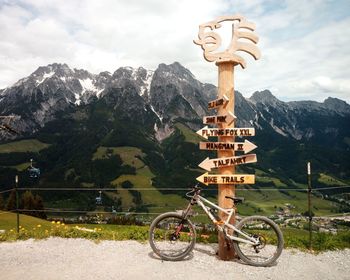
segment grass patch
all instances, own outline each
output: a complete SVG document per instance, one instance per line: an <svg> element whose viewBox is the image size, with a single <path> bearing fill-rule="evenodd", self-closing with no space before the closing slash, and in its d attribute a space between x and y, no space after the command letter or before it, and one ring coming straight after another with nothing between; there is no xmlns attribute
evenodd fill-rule
<svg viewBox="0 0 350 280"><path fill-rule="evenodd" d="M30 228L36 227L37 225L41 225L41 226L44 230L49 228L51 223L47 221L42 219L26 215L20 214L19 219L21 227ZM0 211L0 229L5 230L15 229L16 227L17 216L16 213L8 212L4 211Z"/></svg>
<svg viewBox="0 0 350 280"><path fill-rule="evenodd" d="M343 186L347 184L329 175L322 173L320 173L318 180L321 184L322 183L326 185L337 186Z"/></svg>
<svg viewBox="0 0 350 280"><path fill-rule="evenodd" d="M133 166L137 169L143 167L145 164L140 160L144 155L141 150L141 149L134 147L130 147L127 146L123 147L99 147L95 153L94 154L92 159L94 160L99 159L104 159L108 158L112 155L119 155L125 165Z"/></svg>
<svg viewBox="0 0 350 280"><path fill-rule="evenodd" d="M22 140L4 144L0 145L0 153L13 153L18 152L16 153L27 152L32 152L36 153L40 151L49 147L51 145L38 141L40 140L34 139L30 139L28 140Z"/></svg>
<svg viewBox="0 0 350 280"><path fill-rule="evenodd" d="M197 144L201 141L203 141L203 139L192 130L188 127L183 124L180 123L176 123L175 126L176 128L180 130L180 131L183 135L185 138L185 142L189 142L192 143Z"/></svg>
<svg viewBox="0 0 350 280"><path fill-rule="evenodd" d="M278 207L285 208L287 203L292 205L294 208L291 209L291 213L297 214L298 213L302 213L306 211L308 206L307 203L307 192L289 191L285 192L273 191L263 191L263 188L262 191L237 191L237 196L241 196L245 198L245 202L238 205L238 210L240 214L246 216L250 215L259 214L267 215L274 214ZM328 215L335 214L331 211L335 209L335 203L312 195L312 210L317 216Z"/></svg>
<svg viewBox="0 0 350 280"><path fill-rule="evenodd" d="M282 183L280 179L274 177L264 176L256 176L256 179L259 184L259 182L264 183L272 183L277 187L287 187L287 185L283 183Z"/></svg>
<svg viewBox="0 0 350 280"><path fill-rule="evenodd" d="M318 252L330 250L334 250L341 249L350 248L350 231L341 231L334 235L330 233L326 233L314 232L312 234L312 247L313 251ZM288 229L282 229L284 237L285 243L285 248L295 248L305 250L309 249L309 232L305 230L286 228Z"/></svg>
<svg viewBox="0 0 350 280"><path fill-rule="evenodd" d="M9 166L13 168L14 168L18 171L20 171L20 172L28 169L28 168L32 165L28 162L20 164L13 166Z"/></svg>

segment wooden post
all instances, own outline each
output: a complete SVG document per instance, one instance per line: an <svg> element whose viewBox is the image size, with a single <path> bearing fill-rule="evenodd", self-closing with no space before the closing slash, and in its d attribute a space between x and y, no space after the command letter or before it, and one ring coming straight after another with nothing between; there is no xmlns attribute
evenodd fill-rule
<svg viewBox="0 0 350 280"><path fill-rule="evenodd" d="M218 97L221 98L224 94L230 99L226 107L222 107L218 109L218 115L226 115L230 110L234 115L234 106L235 102L234 93L234 62L223 62L217 63L218 69ZM225 196L235 197L235 185L219 184L218 187L218 203L220 207L225 208L231 208L233 202L229 199L225 199ZM228 248L228 244L223 234L219 231L219 248L218 255L221 260L229 260L234 258L235 254L232 246ZM235 174L235 166L228 166L219 168L219 174ZM218 158L225 157L230 157L235 155L235 150L224 150L217 152ZM234 142L236 137L229 136L222 136L217 138L219 142ZM221 128L225 128L234 127L234 121L230 124L217 124ZM227 219L226 213L220 213L221 219ZM233 223L235 218L233 217Z"/></svg>
<svg viewBox="0 0 350 280"><path fill-rule="evenodd" d="M308 186L308 209L309 227L309 250L312 250L312 221L311 204L311 194L312 190L311 179L311 164L309 161L307 164L307 168Z"/></svg>
<svg viewBox="0 0 350 280"><path fill-rule="evenodd" d="M19 232L19 201L18 184L18 175L16 175L15 178L15 185L16 201L16 230L18 234Z"/></svg>
<svg viewBox="0 0 350 280"><path fill-rule="evenodd" d="M246 65L244 58L240 56L237 52L245 52L251 55L256 59L260 59L260 51L255 45L258 41L258 36L254 33L255 25L247 20L241 15L219 17L212 21L199 25L198 39L194 41L195 44L200 45L204 52L203 54L205 59L210 62L215 62L218 67L218 99L209 103L208 109L217 109L218 116L224 116L223 119L234 118L235 120L234 109L235 100L234 95L234 66L239 65L244 69ZM228 164L225 166L218 166L218 172L217 176L205 174L197 178L197 180L207 185L213 183L218 184L218 203L221 208L232 208L232 200L226 199L225 196L235 196L235 183L248 184L254 183L255 180L254 175L244 175L245 180L237 181L237 177L231 175L235 174L235 164ZM240 129L248 132L250 131L255 133L249 133L233 134L229 135L222 131L218 133L220 129L230 129L234 128L234 121L230 122L222 122L215 118L210 121L205 117L205 123L210 123L218 125L218 129L213 129L205 128L196 132L205 138L212 136L211 132L217 132L218 142L223 143L235 143L235 136L252 136L256 133L254 129ZM219 51L221 44L221 36L213 31L222 26L222 22L228 21L232 23L231 41L228 47L223 51ZM218 255L221 260L229 260L233 258L235 254L233 249L225 239L222 233L219 232L219 250ZM231 157L235 156L235 148L230 149L218 149L218 159ZM200 167L211 170L210 163L201 162ZM250 155L250 162L256 162L256 155ZM224 213L220 213L220 219L227 219ZM222 175L229 175L223 177Z"/></svg>

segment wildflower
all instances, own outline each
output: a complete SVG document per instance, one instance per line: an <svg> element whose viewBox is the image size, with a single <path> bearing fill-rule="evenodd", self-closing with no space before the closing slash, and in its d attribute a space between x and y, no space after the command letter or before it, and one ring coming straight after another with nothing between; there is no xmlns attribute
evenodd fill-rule
<svg viewBox="0 0 350 280"><path fill-rule="evenodd" d="M42 226L39 224L36 226L39 228Z"/></svg>
<svg viewBox="0 0 350 280"><path fill-rule="evenodd" d="M60 221L57 221L57 224L60 224Z"/></svg>
<svg viewBox="0 0 350 280"><path fill-rule="evenodd" d="M55 224L55 221L50 222L53 224Z"/></svg>
<svg viewBox="0 0 350 280"><path fill-rule="evenodd" d="M13 229L11 229L10 232L13 232Z"/></svg>
<svg viewBox="0 0 350 280"><path fill-rule="evenodd" d="M66 224L62 222L62 226L64 226Z"/></svg>

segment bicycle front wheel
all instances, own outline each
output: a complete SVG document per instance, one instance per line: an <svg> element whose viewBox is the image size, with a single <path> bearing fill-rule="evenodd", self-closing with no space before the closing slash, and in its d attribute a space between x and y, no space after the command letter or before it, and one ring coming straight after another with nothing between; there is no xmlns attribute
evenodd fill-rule
<svg viewBox="0 0 350 280"><path fill-rule="evenodd" d="M284 242L282 233L277 224L265 217L261 216L253 216L242 219L236 226L242 233L235 232L235 235L240 238L247 240L247 236L252 239L256 240L258 244L253 245L238 241L234 241L233 244L235 250L238 256L246 263L255 266L268 266L274 263L280 255L282 251Z"/></svg>
<svg viewBox="0 0 350 280"><path fill-rule="evenodd" d="M191 222L187 219L183 219L181 215L173 212L168 212L170 213L165 213L157 217L152 223L150 227L149 239L150 245L154 252L160 257L165 260L175 261L180 260L184 258L193 250L195 243L196 239L196 235L195 228Z"/></svg>

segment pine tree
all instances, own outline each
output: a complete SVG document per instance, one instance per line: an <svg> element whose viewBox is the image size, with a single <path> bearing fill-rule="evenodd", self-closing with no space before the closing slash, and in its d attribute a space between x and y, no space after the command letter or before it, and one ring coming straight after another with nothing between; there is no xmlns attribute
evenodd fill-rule
<svg viewBox="0 0 350 280"><path fill-rule="evenodd" d="M37 210L44 210L44 205L42 197L38 195L35 195L34 199L35 207L34 209ZM47 217L45 212L36 212L36 216L43 219L46 219Z"/></svg>
<svg viewBox="0 0 350 280"><path fill-rule="evenodd" d="M0 194L0 210L3 210L5 205L4 204L4 200L2 194Z"/></svg>
<svg viewBox="0 0 350 280"><path fill-rule="evenodd" d="M21 199L20 208L22 209L29 210L33 210L35 205L34 198L33 194L29 191L27 191L22 194ZM25 211L25 214L33 216L34 212L30 211Z"/></svg>
<svg viewBox="0 0 350 280"><path fill-rule="evenodd" d="M7 201L6 208L6 210L10 211L12 210L16 210L17 206L16 208L16 191L14 190L12 190Z"/></svg>

